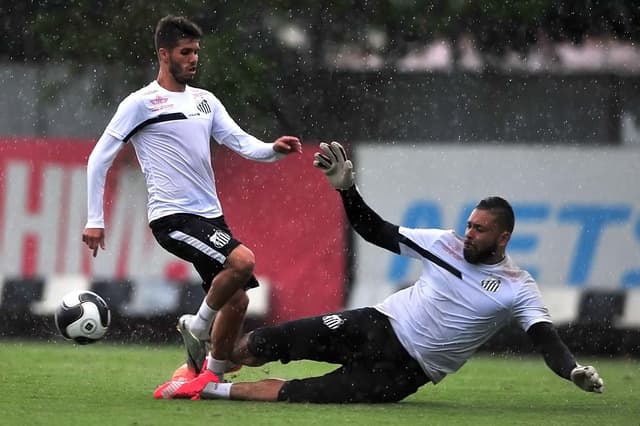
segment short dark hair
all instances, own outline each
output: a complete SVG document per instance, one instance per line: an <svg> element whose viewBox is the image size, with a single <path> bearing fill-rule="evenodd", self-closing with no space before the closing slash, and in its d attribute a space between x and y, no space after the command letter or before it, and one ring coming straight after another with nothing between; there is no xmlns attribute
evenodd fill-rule
<svg viewBox="0 0 640 426"><path fill-rule="evenodd" d="M200 27L186 17L180 16L169 15L160 19L156 27L154 39L156 52L158 52L160 48L171 49L177 46L180 40L185 39L194 39L198 40L202 38L202 31Z"/></svg>
<svg viewBox="0 0 640 426"><path fill-rule="evenodd" d="M502 198L497 196L490 196L479 201L475 208L481 210L489 210L496 216L496 220L501 227L510 233L512 233L514 228L515 220L514 212L509 202Z"/></svg>

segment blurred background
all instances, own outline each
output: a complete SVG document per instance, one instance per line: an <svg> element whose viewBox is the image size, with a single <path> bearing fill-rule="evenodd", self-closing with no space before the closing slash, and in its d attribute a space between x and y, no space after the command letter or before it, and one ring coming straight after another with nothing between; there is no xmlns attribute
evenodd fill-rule
<svg viewBox="0 0 640 426"><path fill-rule="evenodd" d="M476 201L488 195L503 195L516 209L516 229L509 249L514 260L534 275L563 337L576 352L640 356L640 4L631 0L593 1L422 1L418 0L209 2L199 1L0 1L0 310L0 337L59 339L50 319L62 295L73 288L93 289L107 300L115 314L108 340L178 342L174 323L181 313L194 311L204 296L194 270L158 247L146 225L146 189L133 152L125 148L109 173L106 198L107 249L94 260L79 239L86 220L86 159L122 99L155 78L157 71L152 35L158 19L167 14L187 15L204 28L197 85L213 92L243 128L266 142L288 133L303 138L304 156L269 165L248 162L222 148L214 149L214 167L225 214L235 234L256 253L260 289L252 290L248 327L377 302L417 278L416 264L366 244L349 230L338 197L310 162L318 141L337 140L345 144L354 160L358 182L367 202L387 220L407 226L462 229ZM521 331L509 328L491 341L486 350L508 349L524 343Z"/></svg>

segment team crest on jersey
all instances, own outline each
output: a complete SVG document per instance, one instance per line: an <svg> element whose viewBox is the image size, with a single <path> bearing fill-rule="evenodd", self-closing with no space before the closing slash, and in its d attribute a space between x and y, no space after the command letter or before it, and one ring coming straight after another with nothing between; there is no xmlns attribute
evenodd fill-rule
<svg viewBox="0 0 640 426"><path fill-rule="evenodd" d="M333 315L327 315L322 317L322 320L325 325L330 329L334 330L340 327L345 321L342 317L336 314L331 314Z"/></svg>
<svg viewBox="0 0 640 426"><path fill-rule="evenodd" d="M484 289L490 292L495 292L499 289L501 282L502 281L498 278L493 276L489 276L481 281L481 284Z"/></svg>
<svg viewBox="0 0 640 426"><path fill-rule="evenodd" d="M155 106L163 104L167 102L169 98L158 95L156 95L156 97L150 100L150 103Z"/></svg>
<svg viewBox="0 0 640 426"><path fill-rule="evenodd" d="M208 114L212 112L211 108L206 99L204 99L197 105L197 109L202 112L206 114Z"/></svg>
<svg viewBox="0 0 640 426"><path fill-rule="evenodd" d="M216 230L209 238L209 240L213 243L214 247L219 248L223 247L224 246L230 241L231 237L230 235L222 231L218 230Z"/></svg>

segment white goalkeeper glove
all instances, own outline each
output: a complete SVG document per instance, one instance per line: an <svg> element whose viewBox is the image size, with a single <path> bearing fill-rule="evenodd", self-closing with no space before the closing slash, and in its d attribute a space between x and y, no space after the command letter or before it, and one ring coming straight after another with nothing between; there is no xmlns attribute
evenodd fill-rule
<svg viewBox="0 0 640 426"><path fill-rule="evenodd" d="M313 165L323 171L332 186L336 189L344 190L350 188L354 183L354 179L353 164L347 157L345 150L339 143L334 141L329 144L323 142L320 145L320 152L315 152Z"/></svg>
<svg viewBox="0 0 640 426"><path fill-rule="evenodd" d="M602 393L604 390L604 383L602 379L595 368L591 366L584 366L578 365L570 372L570 377L572 382L585 391L590 392Z"/></svg>

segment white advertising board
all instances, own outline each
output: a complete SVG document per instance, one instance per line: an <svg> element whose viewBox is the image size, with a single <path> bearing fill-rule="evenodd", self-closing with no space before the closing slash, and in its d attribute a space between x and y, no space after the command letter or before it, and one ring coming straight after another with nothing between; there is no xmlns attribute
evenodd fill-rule
<svg viewBox="0 0 640 426"><path fill-rule="evenodd" d="M358 185L367 203L385 219L393 223L411 227L456 229L462 235L469 213L477 202L486 196L497 195L504 197L514 206L517 222L507 251L520 266L532 273L544 293L544 288L623 288L640 287L640 148L579 148L563 147L451 144L378 144L355 144L353 155ZM374 304L390 293L412 282L418 275L418 263L373 246L356 236L354 240L355 248L354 280L349 305L353 307Z"/></svg>

